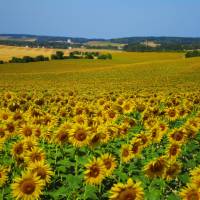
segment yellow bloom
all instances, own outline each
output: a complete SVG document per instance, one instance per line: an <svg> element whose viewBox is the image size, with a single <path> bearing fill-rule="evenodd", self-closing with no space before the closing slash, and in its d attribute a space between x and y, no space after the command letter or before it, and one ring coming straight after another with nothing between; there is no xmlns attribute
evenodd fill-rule
<svg viewBox="0 0 200 200"><path fill-rule="evenodd" d="M175 178L176 178L176 176L180 173L181 169L181 164L179 162L173 161L168 163L170 164L168 165L165 173L165 177L167 180L171 180Z"/></svg>
<svg viewBox="0 0 200 200"><path fill-rule="evenodd" d="M37 162L33 163L28 166L28 170L33 174L35 173L38 177L46 183L50 183L51 177L54 174L49 165L44 163L42 160L41 162Z"/></svg>
<svg viewBox="0 0 200 200"><path fill-rule="evenodd" d="M133 157L133 155L131 149L132 146L127 144L123 144L125 145L122 145L121 150L121 158L122 162L125 162L126 163L130 161Z"/></svg>
<svg viewBox="0 0 200 200"><path fill-rule="evenodd" d="M4 167L0 166L0 188L4 185L5 185L6 182L8 178L8 172L9 170Z"/></svg>
<svg viewBox="0 0 200 200"><path fill-rule="evenodd" d="M144 194L143 189L140 182L134 183L132 179L129 178L126 184L118 183L113 186L110 191L110 195L109 199L112 200L129 200L127 199L134 200L143 200L144 198Z"/></svg>
<svg viewBox="0 0 200 200"><path fill-rule="evenodd" d="M86 183L88 184L92 184L97 185L101 183L105 176L105 167L103 162L102 161L102 160L94 158L94 159L89 162L89 163L85 165L86 169L84 173L84 178Z"/></svg>
<svg viewBox="0 0 200 200"><path fill-rule="evenodd" d="M32 174L28 173L29 174L23 174L22 177L19 177L15 178L14 182L11 186L12 190L12 195L15 199L20 200L38 200L40 195L42 194L42 190L44 186L44 182L41 180L40 179L36 174Z"/></svg>
<svg viewBox="0 0 200 200"><path fill-rule="evenodd" d="M195 186L196 185L190 184L189 185L181 190L179 194L182 200L199 200L200 198L200 189Z"/></svg>
<svg viewBox="0 0 200 200"><path fill-rule="evenodd" d="M146 176L150 177L148 178L162 177L166 174L165 173L167 166L167 161L162 157L161 157L157 159L148 163L144 168L144 173L145 171Z"/></svg>
<svg viewBox="0 0 200 200"><path fill-rule="evenodd" d="M114 170L116 167L117 166L115 158L111 154L105 153L107 154L103 154L100 159L102 160L105 167L105 171L106 175L107 176L111 175Z"/></svg>
<svg viewBox="0 0 200 200"><path fill-rule="evenodd" d="M70 129L69 140L73 145L77 147L81 147L89 144L90 131L89 127L81 125L75 125L71 130Z"/></svg>

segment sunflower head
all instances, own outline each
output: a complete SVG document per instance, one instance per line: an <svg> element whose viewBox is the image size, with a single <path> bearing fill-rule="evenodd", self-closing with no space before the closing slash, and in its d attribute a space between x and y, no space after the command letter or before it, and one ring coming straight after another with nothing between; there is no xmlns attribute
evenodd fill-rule
<svg viewBox="0 0 200 200"><path fill-rule="evenodd" d="M144 168L144 173L145 171L146 176L150 177L148 178L162 177L165 175L166 168L167 166L167 162L164 157L161 157L157 159L148 163Z"/></svg>
<svg viewBox="0 0 200 200"><path fill-rule="evenodd" d="M111 175L114 170L115 169L117 165L116 162L115 157L108 153L104 154L103 154L100 159L102 160L105 167L105 171L106 175L107 176Z"/></svg>
<svg viewBox="0 0 200 200"><path fill-rule="evenodd" d="M75 146L77 147L81 147L86 145L89 144L90 131L89 126L88 128L85 124L84 126L82 125L74 125L74 126L70 131L69 137L69 141Z"/></svg>
<svg viewBox="0 0 200 200"><path fill-rule="evenodd" d="M181 165L180 163L176 161L171 161L173 162L169 162L169 163L166 170L165 174L165 178L168 180L172 180L172 179L176 178L176 176L180 173L181 169Z"/></svg>
<svg viewBox="0 0 200 200"><path fill-rule="evenodd" d="M92 184L97 185L101 183L105 176L105 166L102 160L100 159L93 158L95 159L91 160L88 164L85 165L86 169L84 173L85 174L84 177L86 184Z"/></svg>
<svg viewBox="0 0 200 200"><path fill-rule="evenodd" d="M44 182L38 177L34 174L26 173L28 174L23 174L22 177L19 177L14 179L14 183L11 185L12 191L12 196L17 199L35 199L39 199L39 197L42 193L42 190L44 186Z"/></svg>
<svg viewBox="0 0 200 200"><path fill-rule="evenodd" d="M187 187L184 188L180 191L179 196L184 200L199 200L200 198L200 191L199 187L198 189L196 185L192 184L188 184Z"/></svg>
<svg viewBox="0 0 200 200"><path fill-rule="evenodd" d="M29 171L33 174L35 174L42 180L46 183L49 183L51 179L51 176L54 174L49 165L44 163L43 161L39 161L41 162L36 162L28 166Z"/></svg>
<svg viewBox="0 0 200 200"><path fill-rule="evenodd" d="M144 194L143 189L140 182L134 183L132 179L129 178L126 184L120 183L114 184L110 191L110 195L109 199L112 200L143 200L144 198Z"/></svg>
<svg viewBox="0 0 200 200"><path fill-rule="evenodd" d="M126 163L130 161L133 157L132 151L131 150L132 146L127 144L123 144L125 145L122 145L121 150L121 161Z"/></svg>

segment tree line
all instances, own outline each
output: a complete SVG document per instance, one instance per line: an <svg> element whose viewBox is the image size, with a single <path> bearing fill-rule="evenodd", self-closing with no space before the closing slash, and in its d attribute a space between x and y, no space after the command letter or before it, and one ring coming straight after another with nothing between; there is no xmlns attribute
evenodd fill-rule
<svg viewBox="0 0 200 200"><path fill-rule="evenodd" d="M101 54L98 52L82 52L78 51L70 52L69 56L65 56L63 51L56 51L56 53L51 55L51 60L56 60L73 59L95 59L108 60L112 59L112 55L109 53L105 54ZM38 55L40 56L33 57L29 56L25 56L21 58L16 57L12 57L12 59L7 62L11 63L24 63L35 62L48 61L50 60L49 57L46 57L42 55ZM0 59L0 64L4 64L5 62L1 60Z"/></svg>

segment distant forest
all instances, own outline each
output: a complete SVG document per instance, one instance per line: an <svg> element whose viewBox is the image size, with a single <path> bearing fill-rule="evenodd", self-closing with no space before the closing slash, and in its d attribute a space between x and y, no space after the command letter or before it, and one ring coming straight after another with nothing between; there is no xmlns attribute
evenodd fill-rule
<svg viewBox="0 0 200 200"><path fill-rule="evenodd" d="M124 48L119 50L132 51L144 52L159 51L179 51L196 50L200 50L200 38L173 37L129 37L125 38L107 39L92 39L84 38L62 37L44 36L28 35L4 34L0 34L0 45L24 46L33 47L57 48L61 49L76 48L84 47L89 49L93 48L100 49L118 49L118 47L109 45L101 46L91 46L87 45L88 42L95 41L109 42L113 43L124 44ZM147 44L152 43L156 45L149 45Z"/></svg>

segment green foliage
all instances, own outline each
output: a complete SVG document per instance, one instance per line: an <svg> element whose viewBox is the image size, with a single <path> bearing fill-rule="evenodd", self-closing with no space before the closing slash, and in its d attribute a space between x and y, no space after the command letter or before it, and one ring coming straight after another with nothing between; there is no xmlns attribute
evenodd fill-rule
<svg viewBox="0 0 200 200"><path fill-rule="evenodd" d="M196 50L192 51L188 51L185 55L186 58L195 57L200 57L200 51L199 50Z"/></svg>

